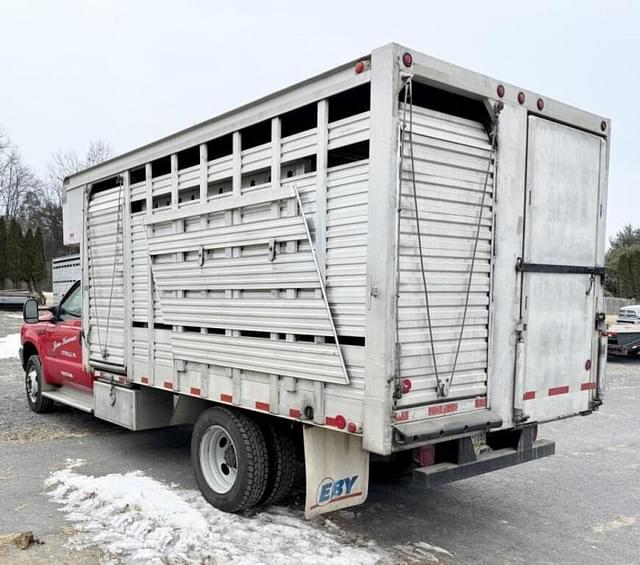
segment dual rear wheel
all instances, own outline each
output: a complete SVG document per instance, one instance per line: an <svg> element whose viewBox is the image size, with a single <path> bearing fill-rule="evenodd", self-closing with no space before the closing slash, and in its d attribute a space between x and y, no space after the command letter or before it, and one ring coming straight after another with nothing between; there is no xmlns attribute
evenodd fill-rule
<svg viewBox="0 0 640 565"><path fill-rule="evenodd" d="M297 463L295 446L292 435L292 430L262 418L257 418L243 411L220 406L205 409L194 426L191 445L191 455L196 481L203 495L213 506L228 512L237 512L257 505L278 503L290 493L295 477Z"/></svg>

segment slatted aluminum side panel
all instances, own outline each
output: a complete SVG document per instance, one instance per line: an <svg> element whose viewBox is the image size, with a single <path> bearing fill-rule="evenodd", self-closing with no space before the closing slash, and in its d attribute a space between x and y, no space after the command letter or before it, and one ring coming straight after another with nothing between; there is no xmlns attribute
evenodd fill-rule
<svg viewBox="0 0 640 565"><path fill-rule="evenodd" d="M367 241L368 221L367 217L368 197L368 161L360 161L333 168L329 171L327 181L327 229L326 275L328 292L339 334L350 336L364 337Z"/></svg>
<svg viewBox="0 0 640 565"><path fill-rule="evenodd" d="M143 221L144 217L144 212L131 214L131 280L132 320L135 322L146 323L148 319L148 296L149 288L148 265L148 255L145 243L144 225Z"/></svg>
<svg viewBox="0 0 640 565"><path fill-rule="evenodd" d="M81 266L79 254L66 256L52 259L52 282L54 303L58 303L70 287L81 278Z"/></svg>
<svg viewBox="0 0 640 565"><path fill-rule="evenodd" d="M320 283L302 216L291 208L291 197L262 204L237 207L238 224L221 223L213 213L213 222L193 224L193 230L172 233L151 225L146 236L146 247L151 258L153 277L158 289L165 323L183 329L171 335L171 350L175 359L184 362L221 365L235 369L345 384L347 379L334 341L334 332L320 289ZM303 205L306 214L314 200L309 197L311 177L300 179L305 187ZM269 244L276 241L275 255L270 257ZM273 217L274 207L282 213L294 214ZM317 337L330 338L326 344ZM285 334L294 340L284 339ZM364 285L359 289L364 295Z"/></svg>
<svg viewBox="0 0 640 565"><path fill-rule="evenodd" d="M419 251L409 143L404 145L399 232L399 287L398 320L400 349L400 379L410 379L413 388L398 401L398 407L419 405L441 400L452 400L486 394L487 382L489 305L492 245L493 205L493 165L488 179L484 205L481 212L482 193L491 151L489 137L481 123L413 106L413 146L418 214L435 352L435 362L431 350ZM467 315L451 389L446 399L437 397L436 366L441 379L451 377L462 324L465 297L470 275L471 281ZM482 213L475 264L472 276L470 271L478 219Z"/></svg>
<svg viewBox="0 0 640 565"><path fill-rule="evenodd" d="M119 186L95 194L90 198L86 218L88 281L89 328L88 330L89 360L123 367L125 363L125 340L123 254L123 222L122 211L123 199Z"/></svg>

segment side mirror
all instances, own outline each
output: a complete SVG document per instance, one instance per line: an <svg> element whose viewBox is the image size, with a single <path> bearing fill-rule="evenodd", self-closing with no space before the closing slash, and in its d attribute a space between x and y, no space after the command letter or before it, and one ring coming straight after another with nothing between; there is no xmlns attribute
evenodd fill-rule
<svg viewBox="0 0 640 565"><path fill-rule="evenodd" d="M23 305L23 318L25 323L29 324L38 323L39 319L38 303L36 299L32 298L28 298Z"/></svg>

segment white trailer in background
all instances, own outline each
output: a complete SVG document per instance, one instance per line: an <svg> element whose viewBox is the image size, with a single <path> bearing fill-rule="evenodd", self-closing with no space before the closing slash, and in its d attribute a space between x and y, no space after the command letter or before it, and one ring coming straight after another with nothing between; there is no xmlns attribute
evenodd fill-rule
<svg viewBox="0 0 640 565"><path fill-rule="evenodd" d="M81 263L79 254L72 254L52 259L52 286L54 303L58 303L70 287L77 281L81 279Z"/></svg>
<svg viewBox="0 0 640 565"><path fill-rule="evenodd" d="M602 309L609 121L534 93L392 44L309 80L66 178L65 243L80 246L83 292L84 362L97 380L85 403L96 415L135 430L195 420L192 453L197 482L206 498L221 509L236 510L282 497L291 485L294 463L293 437L304 429L308 515L362 502L367 492L369 455L415 461L415 483L429 486L551 454L555 444L535 438L538 423L593 411L603 396L606 347Z"/></svg>

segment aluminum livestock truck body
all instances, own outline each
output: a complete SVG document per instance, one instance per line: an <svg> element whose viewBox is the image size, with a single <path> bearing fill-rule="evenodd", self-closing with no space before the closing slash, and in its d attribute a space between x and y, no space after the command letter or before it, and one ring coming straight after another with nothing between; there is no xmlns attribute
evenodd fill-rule
<svg viewBox="0 0 640 565"><path fill-rule="evenodd" d="M606 341L602 311L609 121L524 89L449 64L393 43L318 76L73 175L65 180L64 243L79 248L83 278L69 296L40 322L33 302L24 307L26 322L76 328L57 345L50 365L28 361L44 355L27 323L23 329L23 356L32 407L40 397L74 405L135 431L193 421L192 460L198 485L211 504L230 512L284 498L291 487L296 463L296 438L302 438L307 484L306 516L360 503L367 497L370 458L411 466L416 485L429 486L553 454L554 442L536 438L538 423L594 411L603 399ZM81 371L58 372L65 347L75 348Z"/></svg>

